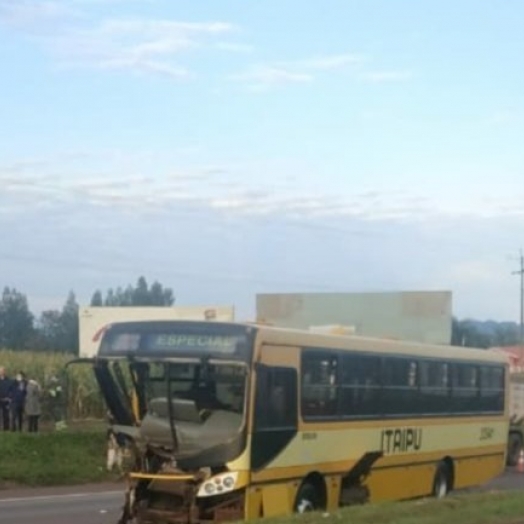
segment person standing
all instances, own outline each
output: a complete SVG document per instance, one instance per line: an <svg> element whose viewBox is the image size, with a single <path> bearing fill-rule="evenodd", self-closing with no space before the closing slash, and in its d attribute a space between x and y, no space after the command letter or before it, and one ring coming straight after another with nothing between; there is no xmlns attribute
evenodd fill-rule
<svg viewBox="0 0 524 524"><path fill-rule="evenodd" d="M12 380L7 376L6 371L4 367L0 367L0 409L1 427L4 431L8 431L10 428L10 401L12 385Z"/></svg>
<svg viewBox="0 0 524 524"><path fill-rule="evenodd" d="M67 426L65 420L64 411L64 404L65 400L64 393L60 380L56 376L52 376L49 383L48 390L50 401L50 409L52 417L55 423L55 430L60 431L66 429Z"/></svg>
<svg viewBox="0 0 524 524"><path fill-rule="evenodd" d="M41 388L37 381L33 379L29 379L27 387L25 406L25 412L28 422L28 431L32 433L38 433L39 427L39 419L41 415Z"/></svg>
<svg viewBox="0 0 524 524"><path fill-rule="evenodd" d="M27 390L27 381L24 372L19 372L16 377L15 383L13 385L11 391L11 404L12 425L11 427L12 431L22 431L23 419Z"/></svg>

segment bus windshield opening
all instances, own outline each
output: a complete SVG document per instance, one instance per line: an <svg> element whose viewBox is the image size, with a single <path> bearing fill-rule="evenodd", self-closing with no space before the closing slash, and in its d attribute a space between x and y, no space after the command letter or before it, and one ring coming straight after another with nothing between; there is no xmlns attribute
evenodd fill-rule
<svg viewBox="0 0 524 524"><path fill-rule="evenodd" d="M141 425L141 433L149 442L158 446L169 447L176 445L176 455L182 457L194 455L235 438L243 426L246 394L247 367L242 363L210 362L204 359L196 362L181 361L159 362L146 362L145 390L147 411ZM176 442L173 442L173 432L174 428Z"/></svg>

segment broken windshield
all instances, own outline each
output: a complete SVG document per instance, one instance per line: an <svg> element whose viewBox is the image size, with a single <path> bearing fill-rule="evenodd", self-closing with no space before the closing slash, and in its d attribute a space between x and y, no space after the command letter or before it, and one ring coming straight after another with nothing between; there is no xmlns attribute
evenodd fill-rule
<svg viewBox="0 0 524 524"><path fill-rule="evenodd" d="M243 425L246 393L247 369L246 364L206 361L178 361L141 363L146 366L145 381L145 391L147 411L142 423L141 433L150 443L171 448L176 445L178 456L189 456L233 439L237 436ZM175 437L171 429L170 421L171 417L174 424Z"/></svg>

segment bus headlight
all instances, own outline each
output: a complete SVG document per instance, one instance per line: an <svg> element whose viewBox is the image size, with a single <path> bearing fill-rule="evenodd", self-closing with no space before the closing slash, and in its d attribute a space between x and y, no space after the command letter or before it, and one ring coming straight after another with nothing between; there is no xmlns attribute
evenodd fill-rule
<svg viewBox="0 0 524 524"><path fill-rule="evenodd" d="M197 497L207 497L227 493L234 490L238 479L238 472L228 472L213 477L205 481L199 488L197 493Z"/></svg>

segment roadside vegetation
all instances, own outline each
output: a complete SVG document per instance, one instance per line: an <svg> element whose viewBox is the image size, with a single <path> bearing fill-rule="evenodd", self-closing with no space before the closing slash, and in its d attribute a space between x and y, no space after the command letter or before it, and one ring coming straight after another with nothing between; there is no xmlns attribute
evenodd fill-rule
<svg viewBox="0 0 524 524"><path fill-rule="evenodd" d="M47 394L46 388L52 376L57 376L62 384L65 392L64 406L67 418L73 420L100 419L104 417L104 403L90 365L74 365L65 369L65 365L75 357L73 355L55 352L43 352L21 351L0 350L0 365L6 368L10 376L14 376L17 371L24 371L28 378L36 379L43 389L43 408L42 421L49 420L49 408L50 400Z"/></svg>
<svg viewBox="0 0 524 524"><path fill-rule="evenodd" d="M76 428L63 431L35 434L6 432L0 435L0 489L4 489L21 486L29 486L34 487L82 484L114 480L118 479L118 473L108 473L105 468L106 452L105 433L101 427L89 427L82 430Z"/></svg>
<svg viewBox="0 0 524 524"><path fill-rule="evenodd" d="M524 524L524 492L516 492L469 494L456 494L443 500L425 499L415 501L381 504L372 504L347 508L331 514L321 514L313 513L287 518L271 519L267 521L274 524L395 524Z"/></svg>

